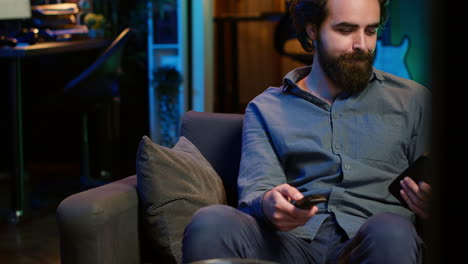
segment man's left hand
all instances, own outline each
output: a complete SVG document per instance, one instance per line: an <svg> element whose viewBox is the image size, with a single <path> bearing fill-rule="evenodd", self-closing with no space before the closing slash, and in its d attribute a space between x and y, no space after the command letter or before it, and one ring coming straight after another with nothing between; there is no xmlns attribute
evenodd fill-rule
<svg viewBox="0 0 468 264"><path fill-rule="evenodd" d="M407 203L410 209L417 215L425 219L429 218L430 202L432 190L431 186L427 183L423 181L417 183L410 178L406 176L400 183L402 189L400 193L403 198Z"/></svg>

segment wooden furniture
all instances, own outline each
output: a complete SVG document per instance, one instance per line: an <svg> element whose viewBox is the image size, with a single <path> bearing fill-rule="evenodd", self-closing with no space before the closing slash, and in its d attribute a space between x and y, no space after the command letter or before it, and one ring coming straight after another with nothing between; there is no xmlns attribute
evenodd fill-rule
<svg viewBox="0 0 468 264"><path fill-rule="evenodd" d="M22 60L27 57L34 56L43 56L62 53L68 53L86 50L103 48L109 44L109 40L99 39L86 39L66 42L45 42L32 45L21 45L14 47L4 47L0 48L0 58L6 59L9 65L7 75L9 79L7 82L8 86L9 117L8 123L10 143L8 150L8 155L11 159L9 170L12 179L11 200L11 214L8 220L12 223L17 223L23 214L24 206L24 179L25 175L23 153L23 126L22 122L23 118L22 111L22 81L24 77L22 74Z"/></svg>

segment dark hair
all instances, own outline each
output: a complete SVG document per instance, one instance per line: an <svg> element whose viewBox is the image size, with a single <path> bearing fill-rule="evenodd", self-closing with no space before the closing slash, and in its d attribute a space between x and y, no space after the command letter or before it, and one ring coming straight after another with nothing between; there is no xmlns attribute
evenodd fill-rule
<svg viewBox="0 0 468 264"><path fill-rule="evenodd" d="M310 24L315 24L319 28L328 14L327 6L328 0L292 0L290 6L290 12L296 31L297 37L302 46L306 51L310 52L314 52L314 46L306 31L305 25ZM389 8L389 0L377 0L379 3L381 12L380 17L379 27L381 30L384 26L388 18Z"/></svg>

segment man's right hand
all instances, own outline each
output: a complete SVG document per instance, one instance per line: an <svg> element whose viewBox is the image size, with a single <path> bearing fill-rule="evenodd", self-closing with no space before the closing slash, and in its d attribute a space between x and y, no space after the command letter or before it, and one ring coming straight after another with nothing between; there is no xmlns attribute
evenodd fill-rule
<svg viewBox="0 0 468 264"><path fill-rule="evenodd" d="M288 231L300 226L305 225L309 219L315 215L318 209L315 205L309 210L299 209L289 202L292 200L298 200L303 198L302 193L298 191L295 187L293 187L288 184L282 184L265 193L263 197L262 205L264 213L270 222L280 231Z"/></svg>

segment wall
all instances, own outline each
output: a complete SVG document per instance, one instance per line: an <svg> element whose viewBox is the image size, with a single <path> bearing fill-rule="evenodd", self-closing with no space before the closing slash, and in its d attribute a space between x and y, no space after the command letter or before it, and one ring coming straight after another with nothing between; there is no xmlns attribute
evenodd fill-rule
<svg viewBox="0 0 468 264"><path fill-rule="evenodd" d="M409 1L405 0L393 0L391 3L391 12L392 43L396 45L400 42L403 36L407 35L410 39L410 44L406 59L407 66L410 72L412 79L429 87L430 83L431 55L429 51L431 46L430 39L430 17L429 13L430 6L426 0L413 0Z"/></svg>

